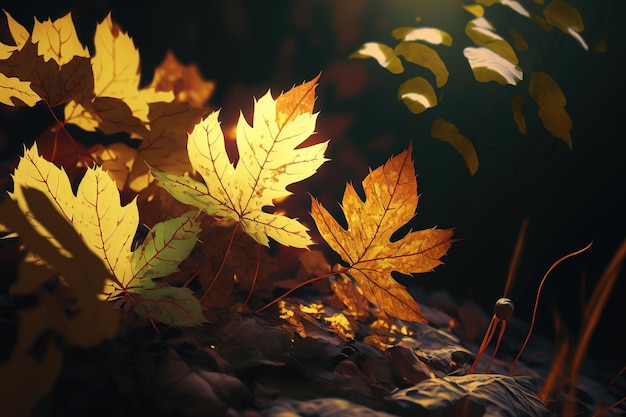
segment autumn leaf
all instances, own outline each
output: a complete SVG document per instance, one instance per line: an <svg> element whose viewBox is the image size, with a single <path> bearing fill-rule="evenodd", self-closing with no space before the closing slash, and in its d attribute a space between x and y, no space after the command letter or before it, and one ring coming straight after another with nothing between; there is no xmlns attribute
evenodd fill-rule
<svg viewBox="0 0 626 417"><path fill-rule="evenodd" d="M15 105L11 98L17 98L27 106L32 107L42 99L31 89L29 81L22 81L16 77L7 78L4 74L0 73L0 103L1 103L11 106L15 106Z"/></svg>
<svg viewBox="0 0 626 417"><path fill-rule="evenodd" d="M170 91L174 94L176 103L187 103L193 107L200 108L204 106L216 87L214 82L204 80L197 65L195 64L185 65L181 64L172 51L168 50L166 56L159 66L155 69L153 80L150 86L156 91Z"/></svg>
<svg viewBox="0 0 626 417"><path fill-rule="evenodd" d="M408 61L429 69L436 78L436 84L439 89L447 83L449 73L445 64L441 59L439 55L434 49L416 42L400 42L395 49L395 53L404 57Z"/></svg>
<svg viewBox="0 0 626 417"><path fill-rule="evenodd" d="M32 106L41 98L51 107L66 103L71 100L82 100L93 94L94 82L87 49L79 40L70 13L54 21L48 20L41 22L36 20L31 34L5 11L10 32L17 46L0 45L0 58L0 72L10 80L16 77L21 83L20 91L23 97L18 97L24 104ZM0 78L0 89L5 83ZM30 83L30 89L24 88Z"/></svg>
<svg viewBox="0 0 626 417"><path fill-rule="evenodd" d="M422 77L414 77L404 82L399 86L397 94L398 100L401 100L410 111L415 114L419 114L428 109L436 106L438 102L436 94L431 84L427 80Z"/></svg>
<svg viewBox="0 0 626 417"><path fill-rule="evenodd" d="M431 126L431 135L435 138L448 143L454 147L462 156L466 166L469 170L471 175L474 175L478 169L479 163L476 151L474 145L468 138L461 134L455 125L439 117L438 119L434 120Z"/></svg>
<svg viewBox="0 0 626 417"><path fill-rule="evenodd" d="M395 54L394 49L385 44L374 42L367 42L360 49L349 56L349 58L372 58L376 60L380 66L395 74L403 73L404 69L401 61Z"/></svg>
<svg viewBox="0 0 626 417"><path fill-rule="evenodd" d="M36 190L42 192L58 213L70 223L86 244L104 264L112 276L99 291L113 298L124 292L138 293L156 287L151 279L162 277L176 270L180 262L188 256L196 241L200 228L196 221L197 211L191 211L172 219L156 224L138 249L132 253L132 243L139 224L139 216L136 199L122 207L116 182L99 166L87 170L74 196L69 179L65 171L41 157L36 144L26 150L14 173L14 192L9 194L28 219L32 227L62 254L67 255L67 251L33 212L35 208L30 206L24 190ZM195 314L196 325L205 320L201 314ZM152 317L160 321L169 319L169 315L162 317L156 315Z"/></svg>
<svg viewBox="0 0 626 417"><path fill-rule="evenodd" d="M538 114L545 128L551 133L565 142L571 150L572 146L571 132L572 126L572 121L569 115L565 109L566 99L562 91L556 82L551 76L544 72L532 72L529 87L529 93L533 99L537 102L538 108Z"/></svg>
<svg viewBox="0 0 626 417"><path fill-rule="evenodd" d="M155 170L151 171L161 185L180 201L200 208L211 215L236 221L256 242L268 246L270 237L283 245L304 248L312 243L306 227L295 219L262 210L265 206L274 206L274 200L292 194L285 188L290 184L303 180L314 174L319 166L326 161L324 154L328 142L301 147L302 143L314 132L317 114L313 114L314 92L318 77L291 90L274 100L269 92L255 102L253 124L251 126L241 114L237 126L237 143L239 158L235 166L230 160L226 151L224 135L219 123L219 111L214 112L195 126L188 139L187 150L191 164L205 182L200 182L188 176L179 176Z"/></svg>
<svg viewBox="0 0 626 417"><path fill-rule="evenodd" d="M357 282L367 299L389 315L409 321L426 322L418 305L403 286L393 279L390 272L395 271L405 274L429 271L443 262L438 259L445 254L451 244L452 231L448 229L432 229L410 232L399 240L391 241L391 236L413 218L418 203L417 186L410 147L404 152L388 161L382 166L371 172L362 183L366 199L364 203L350 183L346 186L342 206L347 221L348 229L344 229L316 199L312 199L311 214L323 238L330 246L349 266L349 272Z"/></svg>
<svg viewBox="0 0 626 417"><path fill-rule="evenodd" d="M152 86L140 90L140 61L139 52L135 47L131 37L112 21L110 12L97 26L94 38L95 53L91 58L91 66L93 70L94 83L93 90L96 98L119 99L125 106L116 103L115 107L111 107L112 103L104 109L99 108L88 101L74 100L65 107L65 122L77 125L87 131L93 131L97 128L103 128L101 121L108 122L114 126L116 120L125 120L125 124L148 124L149 103L164 101L169 102L175 98L171 92L162 91L158 92ZM115 133L105 127L103 131L107 133ZM103 111L109 109L108 113Z"/></svg>

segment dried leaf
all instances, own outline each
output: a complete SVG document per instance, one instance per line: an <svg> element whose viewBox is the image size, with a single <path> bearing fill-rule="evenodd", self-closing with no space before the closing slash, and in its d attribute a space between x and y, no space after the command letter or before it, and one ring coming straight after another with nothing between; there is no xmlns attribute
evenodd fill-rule
<svg viewBox="0 0 626 417"><path fill-rule="evenodd" d="M373 42L367 42L359 50L351 54L348 58L374 58L382 67L395 74L403 73L404 68L399 58L395 54L393 48L390 47L384 44Z"/></svg>
<svg viewBox="0 0 626 417"><path fill-rule="evenodd" d="M303 248L312 243L305 226L295 220L280 214L269 213L261 209L266 206L274 206L274 200L292 194L285 188L290 184L300 181L314 174L319 166L327 160L323 157L328 142L299 147L314 131L317 114L311 114L310 93L299 93L313 90L314 86L310 84L293 96L286 93L280 101L273 100L270 91L255 103L253 126L249 125L241 114L237 126L237 143L239 159L235 167L229 160L219 119L219 111L212 113L197 125L189 136L187 148L190 161L195 170L203 177L204 184L189 177L177 176L153 170L153 174L160 184L181 202L199 207L210 215L234 220L257 242L268 246L270 237L283 245ZM283 107L282 102L290 102L291 106ZM284 125L280 126L278 121L284 121Z"/></svg>
<svg viewBox="0 0 626 417"><path fill-rule="evenodd" d="M440 118L433 121L431 128L431 135L435 138L451 144L462 156L467 167L473 176L477 171L479 163L475 149L471 141L460 133L455 125L443 119Z"/></svg>
<svg viewBox="0 0 626 417"><path fill-rule="evenodd" d="M445 64L441 59L436 51L428 46L413 42L400 42L395 49L395 53L404 57L408 61L429 69L436 76L436 84L439 89L447 83L449 73Z"/></svg>
<svg viewBox="0 0 626 417"><path fill-rule="evenodd" d="M572 127L572 121L565 109L566 100L564 95L557 83L551 76L544 72L532 72L529 87L529 93L533 99L537 102L539 108L538 113L545 128L555 136L561 139L572 149L571 131Z"/></svg>
<svg viewBox="0 0 626 417"><path fill-rule="evenodd" d="M396 271L405 274L430 271L442 262L438 259L450 248L452 231L448 229L432 229L410 232L399 240L391 241L392 234L410 220L414 215L418 203L417 184L410 147L403 152L369 174L363 182L366 200L362 201L351 184L347 184L343 199L342 206L349 229L344 229L316 199L312 199L311 214L323 238L329 245L349 266L349 270L359 285L367 299L386 313L404 320L425 322L418 305L402 285L392 278L391 272Z"/></svg>
<svg viewBox="0 0 626 417"><path fill-rule="evenodd" d="M428 109L437 105L437 98L434 90L430 83L425 79L421 77L415 77L403 82L398 89L398 100L402 100L406 107L414 114L419 114Z"/></svg>

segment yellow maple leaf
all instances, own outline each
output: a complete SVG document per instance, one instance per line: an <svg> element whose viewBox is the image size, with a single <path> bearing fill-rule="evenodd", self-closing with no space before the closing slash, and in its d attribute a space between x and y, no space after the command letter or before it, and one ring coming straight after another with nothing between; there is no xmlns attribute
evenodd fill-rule
<svg viewBox="0 0 626 417"><path fill-rule="evenodd" d="M172 92L156 91L153 86L139 90L140 78L140 60L139 53L131 37L112 20L110 12L97 26L94 38L95 53L91 60L94 77L94 91L95 97L104 97L121 99L130 109L134 117L140 121L148 123L149 103L162 101L169 102L175 98ZM75 124L88 131L94 131L99 125L98 117L92 114L81 104L74 101L67 104L65 111L65 118L66 122Z"/></svg>
<svg viewBox="0 0 626 417"><path fill-rule="evenodd" d="M7 19L8 28L11 35L16 45L15 46L9 45L4 44L0 42L0 60L4 60L9 58L15 50L21 50L22 48L30 37L30 34L27 29L14 19L8 12L4 11Z"/></svg>
<svg viewBox="0 0 626 417"><path fill-rule="evenodd" d="M367 299L388 314L404 320L426 322L421 313L419 306L403 286L393 279L390 272L395 271L405 274L429 271L442 263L439 259L446 253L451 244L452 230L435 228L411 232L399 240L391 241L391 236L414 216L418 201L417 185L410 147L369 174L362 183L366 199L364 203L351 184L347 184L342 203L342 208L347 221L348 229L344 229L316 199L312 199L311 214L323 238L329 245L349 266L349 271L359 285Z"/></svg>
<svg viewBox="0 0 626 417"><path fill-rule="evenodd" d="M79 41L71 16L71 12L61 18L57 19L53 22L50 19L40 22L35 18L31 42L38 45L38 54L43 57L46 62L52 59L60 66L69 62L75 57L89 57L89 53L86 47Z"/></svg>
<svg viewBox="0 0 626 417"><path fill-rule="evenodd" d="M33 91L31 87L31 83L28 81L22 81L16 77L6 77L4 74L0 73L0 102L10 106L15 106L11 98L16 98L18 99L28 106L31 107L41 100L38 94Z"/></svg>
<svg viewBox="0 0 626 417"><path fill-rule="evenodd" d="M274 205L273 200L292 194L285 188L290 184L300 181L314 174L319 166L327 160L324 155L328 142L301 147L302 143L314 132L317 115L312 113L315 86L318 77L293 89L274 100L269 92L255 102L253 124L249 125L241 114L237 126L237 145L240 157L236 165L231 162L226 151L224 135L219 123L219 111L214 112L195 126L188 139L188 154L192 165L203 179L204 183L185 176L177 176L153 170L153 174L162 186L181 202L199 207L211 215L231 219L239 223L244 231L259 243L269 246L268 236L284 245L303 248L312 243L306 227L295 219L264 211L264 207Z"/></svg>

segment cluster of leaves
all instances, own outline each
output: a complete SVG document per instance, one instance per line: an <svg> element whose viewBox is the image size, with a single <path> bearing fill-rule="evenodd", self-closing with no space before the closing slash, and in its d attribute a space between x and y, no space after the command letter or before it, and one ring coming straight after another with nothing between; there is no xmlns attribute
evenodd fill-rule
<svg viewBox="0 0 626 417"><path fill-rule="evenodd" d="M12 291L13 296L35 297L37 307L20 313L19 338L9 361L0 367L2 379L17 374L21 375L13 390L3 393L15 406L16 415L24 411L19 392L38 374L45 374L32 396L36 400L52 386L60 368L59 340L70 345L90 346L113 336L118 330L117 316L108 301L118 310L172 326L195 326L206 322L206 300L224 267L235 237L252 239L257 249L256 269L233 268L226 281L235 281L244 274L251 292L261 271L262 246L269 246L271 239L285 246L308 248L313 242L304 223L272 210L275 202L290 195L287 186L312 176L325 161L326 142L310 144L305 141L314 133L317 113L313 113L317 77L274 98L269 91L256 102L251 125L241 114L236 128L237 162L230 161L217 110L202 119L213 84L200 78L195 67L183 67L170 54L157 70L152 84L139 88L139 55L130 37L108 16L96 26L93 55L79 41L70 14L54 21L35 22L32 33L6 13L9 29L15 45L0 44L0 102L12 106L45 105L58 123L51 130L54 145L48 158L42 156L37 143L25 148L13 175L13 190L1 204L0 230L19 238L25 253ZM391 242L391 236L414 216L418 199L411 147L369 174L363 182L365 202L349 184L341 205L349 227L345 229L313 198L311 214L323 238L347 264L318 278L349 272L358 283L364 296L385 314L416 322L425 322L418 305L402 285L391 277L392 270L406 274L433 270L450 246L452 231L437 228L413 232ZM67 124L106 134L123 132L139 142L136 149L120 142L86 149L65 129ZM210 257L214 242L203 240L211 229L232 227L223 259L205 259L198 267L193 255L199 251ZM57 166L56 144L65 139L77 150L72 157L64 156L62 167ZM156 210L144 239L139 238L145 212ZM187 285L199 276L204 291L200 297ZM216 265L212 279L204 279L209 264ZM54 112L63 105L63 121Z"/></svg>
<svg viewBox="0 0 626 417"><path fill-rule="evenodd" d="M461 5L472 17L465 26L465 34L473 46L465 46L462 52L473 73L475 80L484 83L495 82L502 85L517 86L524 78L524 69L520 67L517 53L523 53L530 48L520 30L510 27L507 35L499 34L494 25L486 16L486 9L498 3L510 13L521 16L531 23L528 30L549 30L556 28L575 39L587 51L588 45L580 34L584 28L583 20L578 10L563 0L554 0L545 6L542 1L535 1L535 5L525 6L515 0L477 0L472 4ZM400 42L393 48L383 43L369 42L352 54L350 58L373 58L384 68L394 74L402 74L405 70L402 59L432 73L411 78L401 83L396 96L413 114L420 114L431 108L440 105L443 99L441 89L448 83L449 73L446 64L434 47L451 47L453 39L449 33L441 29L424 25L416 27L398 27L391 32L392 36ZM565 109L566 99L557 82L547 72L532 70L528 86L528 94L537 104L539 117L543 125L549 132L572 148L571 130L572 120ZM455 124L441 117L432 121L431 134L434 138L447 142L461 154L467 167L472 175L477 171L479 163L474 143L460 132ZM527 134L526 120L522 108L525 97L511 92L510 104L513 118L520 133ZM425 77L434 78L436 88ZM540 9L539 13L532 13L533 6ZM601 44L595 49L601 51L606 45ZM512 39L513 46L506 38Z"/></svg>

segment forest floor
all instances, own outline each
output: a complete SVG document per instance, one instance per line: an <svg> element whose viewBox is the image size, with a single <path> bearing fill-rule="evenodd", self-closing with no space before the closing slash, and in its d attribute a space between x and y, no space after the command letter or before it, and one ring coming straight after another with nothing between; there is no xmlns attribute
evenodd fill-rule
<svg viewBox="0 0 626 417"><path fill-rule="evenodd" d="M626 382L623 377L609 384L621 364L585 358L576 382L575 409L565 410L568 386L563 382L568 368L567 359L552 340L533 334L510 376L510 369L530 326L513 317L509 319L495 359L491 358L497 334L480 361L474 373L469 372L490 317L471 302L455 300L447 293L415 294L428 323L410 323L383 317L370 306L337 292L323 296L311 291L300 298L289 297L258 313L252 310L263 305L261 300L252 299L249 306L239 304L221 312L215 322L192 328L159 328L160 334L148 323L130 317L123 332L115 339L89 349L65 348L62 372L54 390L39 403L35 414L49 416L124 416L137 415L189 417L198 416L256 417L423 416L559 416L626 415L624 402L607 411L603 409L621 399L626 391Z"/></svg>

